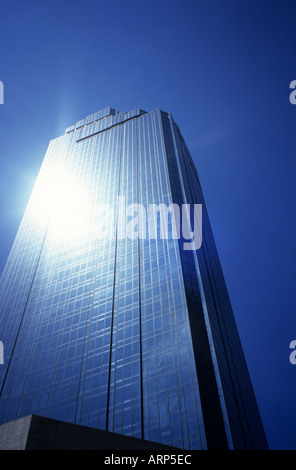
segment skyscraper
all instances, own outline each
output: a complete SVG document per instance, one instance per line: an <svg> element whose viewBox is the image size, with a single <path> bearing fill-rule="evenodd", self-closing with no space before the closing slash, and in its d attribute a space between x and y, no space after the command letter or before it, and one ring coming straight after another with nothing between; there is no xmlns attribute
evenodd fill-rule
<svg viewBox="0 0 296 470"><path fill-rule="evenodd" d="M139 110L123 113L108 107L79 121L61 136L51 141L1 279L1 301L0 338L4 345L5 361L0 367L0 422L4 423L32 413L166 444L185 449L265 449L267 444L218 257L197 173L183 138L171 115L158 109L149 113ZM194 227L194 204L202 206L201 245L190 247L183 230L177 230L176 212L171 211L172 207L185 207L190 227ZM154 218L144 217L152 206Z"/></svg>

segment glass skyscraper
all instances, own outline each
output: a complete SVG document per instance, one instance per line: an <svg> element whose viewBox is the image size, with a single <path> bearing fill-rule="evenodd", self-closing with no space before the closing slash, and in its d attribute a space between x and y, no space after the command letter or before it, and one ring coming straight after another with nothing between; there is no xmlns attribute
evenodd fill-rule
<svg viewBox="0 0 296 470"><path fill-rule="evenodd" d="M0 339L4 345L4 364L0 366L0 424L32 413L187 449L266 449L267 443L231 308L196 169L178 127L170 114L158 109L152 112L137 110L125 113L107 108L89 116L65 130L65 134L51 141L22 221L1 278L0 303ZM185 249L183 231L180 237L163 235L159 207L185 206L193 228L193 204L202 204L202 242L198 249ZM156 207L153 238L146 236L149 220L140 217L140 211L131 212L134 234L138 226L138 236L127 236L127 209L132 207ZM177 224L172 212L167 212L167 231L172 234ZM104 204L113 208L113 214L101 210Z"/></svg>

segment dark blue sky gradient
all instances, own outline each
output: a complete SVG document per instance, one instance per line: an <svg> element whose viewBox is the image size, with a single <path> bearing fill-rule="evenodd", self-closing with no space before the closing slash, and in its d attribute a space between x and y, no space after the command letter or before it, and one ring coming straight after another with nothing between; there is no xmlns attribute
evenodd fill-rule
<svg viewBox="0 0 296 470"><path fill-rule="evenodd" d="M229 0L134 0L49 0L2 0L0 6L0 76L5 88L5 104L0 106L0 267L2 271L50 139L63 134L65 128L88 115L109 105L125 112L138 107L148 111L158 108L171 112L179 126L198 169L228 289L270 447L274 449L296 449L296 411L295 388L296 367L289 363L289 343L296 338L296 224L295 220L296 182L295 133L296 107L289 103L289 83L296 78L295 1Z"/></svg>

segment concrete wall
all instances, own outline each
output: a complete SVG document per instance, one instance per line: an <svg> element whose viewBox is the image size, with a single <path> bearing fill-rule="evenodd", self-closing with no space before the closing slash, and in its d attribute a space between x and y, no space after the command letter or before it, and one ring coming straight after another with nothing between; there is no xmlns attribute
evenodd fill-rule
<svg viewBox="0 0 296 470"><path fill-rule="evenodd" d="M34 415L32 415L4 424L0 426L0 450L105 450L173 450L173 448L156 443L88 427L59 421L52 419Z"/></svg>

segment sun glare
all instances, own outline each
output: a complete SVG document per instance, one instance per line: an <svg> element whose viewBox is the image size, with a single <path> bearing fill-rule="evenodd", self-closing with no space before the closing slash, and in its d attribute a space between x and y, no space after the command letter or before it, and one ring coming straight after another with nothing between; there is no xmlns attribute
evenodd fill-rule
<svg viewBox="0 0 296 470"><path fill-rule="evenodd" d="M60 176L56 174L47 172L46 177L40 177L37 183L29 205L29 210L40 223L48 223L48 236L53 239L62 241L76 239L82 237L87 234L89 229L90 201L88 192L74 176L64 173Z"/></svg>

